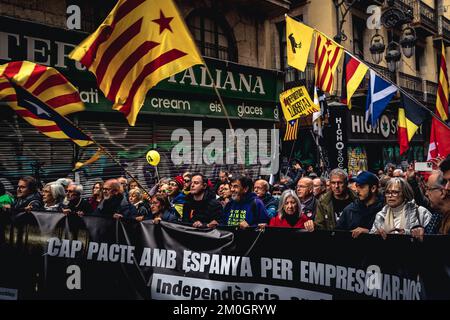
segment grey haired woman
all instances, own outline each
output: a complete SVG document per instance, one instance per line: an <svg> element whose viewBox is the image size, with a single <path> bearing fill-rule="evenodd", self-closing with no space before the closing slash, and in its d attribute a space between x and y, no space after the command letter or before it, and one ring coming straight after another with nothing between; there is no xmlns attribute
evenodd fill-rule
<svg viewBox="0 0 450 320"><path fill-rule="evenodd" d="M425 208L417 205L413 199L414 194L412 188L404 178L391 178L387 183L385 192L386 204L381 211L377 213L373 226L370 233L380 234L384 239L389 234L405 234L419 237L423 235L424 228L429 222L431 218L431 213Z"/></svg>

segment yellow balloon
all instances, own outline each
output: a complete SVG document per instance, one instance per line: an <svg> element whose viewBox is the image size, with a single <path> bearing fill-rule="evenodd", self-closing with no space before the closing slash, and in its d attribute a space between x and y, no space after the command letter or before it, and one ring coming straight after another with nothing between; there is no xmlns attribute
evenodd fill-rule
<svg viewBox="0 0 450 320"><path fill-rule="evenodd" d="M146 155L146 159L149 164L153 166L157 166L159 164L160 160L160 155L157 151L153 150L149 150Z"/></svg>

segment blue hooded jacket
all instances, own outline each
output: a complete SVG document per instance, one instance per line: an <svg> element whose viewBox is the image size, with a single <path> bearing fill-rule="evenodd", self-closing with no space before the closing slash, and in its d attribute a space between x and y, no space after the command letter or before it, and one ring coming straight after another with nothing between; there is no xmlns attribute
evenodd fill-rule
<svg viewBox="0 0 450 320"><path fill-rule="evenodd" d="M231 201L225 206L221 221L221 225L232 226L237 226L245 219L250 226L256 226L260 223L267 223L269 219L268 215L263 202L259 199L255 193L251 192L251 193L246 194L242 200L238 202L234 200Z"/></svg>

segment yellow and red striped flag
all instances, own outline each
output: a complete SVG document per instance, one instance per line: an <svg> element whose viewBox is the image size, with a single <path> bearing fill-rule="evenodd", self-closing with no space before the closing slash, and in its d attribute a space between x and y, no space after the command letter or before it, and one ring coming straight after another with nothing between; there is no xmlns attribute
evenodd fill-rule
<svg viewBox="0 0 450 320"><path fill-rule="evenodd" d="M341 57L344 50L343 47L338 44L317 30L316 35L315 60L315 86L325 92L331 93L333 89L333 75L336 69Z"/></svg>
<svg viewBox="0 0 450 320"><path fill-rule="evenodd" d="M94 142L90 138L82 132L63 116L65 116L71 113L82 111L85 109L77 90L67 79L54 68L44 66L27 61L16 61L0 65L0 100L4 102L12 108L17 114L44 134L52 138L65 139L69 139L81 146L86 146Z"/></svg>
<svg viewBox="0 0 450 320"><path fill-rule="evenodd" d="M162 80L182 71L196 64L205 64L187 27L172 0L119 0L116 5L99 28L72 51L69 57L80 62L96 75L98 85L108 99L114 103L113 108L123 113L126 117L130 125L135 126L137 115L143 105L147 91Z"/></svg>
<svg viewBox="0 0 450 320"><path fill-rule="evenodd" d="M449 86L447 72L445 54L445 47L442 41L442 51L440 61L439 81L438 86L437 96L436 103L436 112L444 122L448 119L449 110L448 106L449 90Z"/></svg>
<svg viewBox="0 0 450 320"><path fill-rule="evenodd" d="M298 133L299 119L297 118L298 119L291 120L286 122L286 129L283 141L286 141L297 140Z"/></svg>

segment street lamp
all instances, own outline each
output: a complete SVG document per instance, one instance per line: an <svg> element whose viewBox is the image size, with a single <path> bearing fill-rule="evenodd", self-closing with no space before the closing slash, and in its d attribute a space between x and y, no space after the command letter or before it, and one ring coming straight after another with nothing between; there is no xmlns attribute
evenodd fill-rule
<svg viewBox="0 0 450 320"><path fill-rule="evenodd" d="M385 49L384 38L380 35L377 32L372 38L370 42L370 48L369 48L372 55L372 58L375 63L375 64L379 64L381 62L382 58L382 54L384 53Z"/></svg>
<svg viewBox="0 0 450 320"><path fill-rule="evenodd" d="M414 29L408 26L402 30L402 34L399 43L396 42L392 39L392 41L388 43L385 56L385 59L391 72L395 72L401 59L401 54L408 58L412 57L415 52L416 33ZM405 12L399 9L394 6L395 1L387 0L387 7L383 12L381 18L381 22L386 29L391 29L392 38L393 38L393 33L392 29L404 24L412 22L412 15L410 11ZM378 32L372 37L370 45L370 50L374 64L379 64L381 61L381 56L385 49L384 39Z"/></svg>

